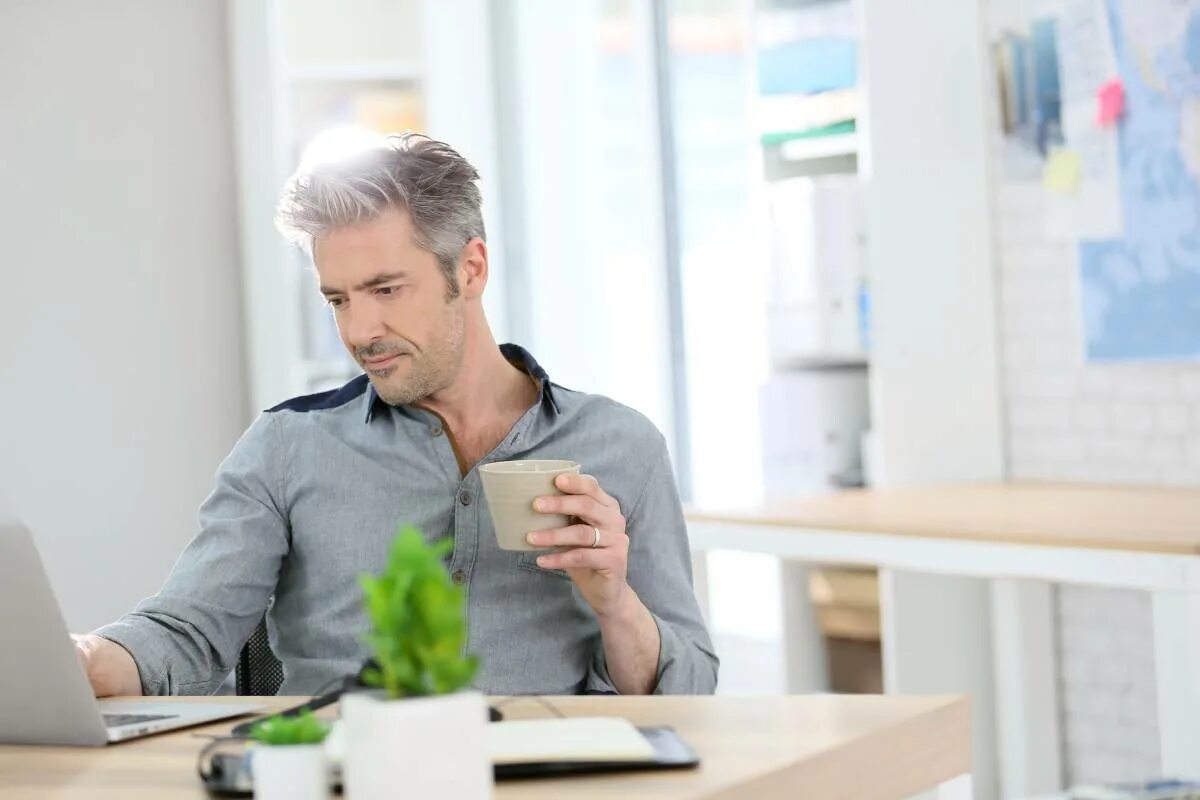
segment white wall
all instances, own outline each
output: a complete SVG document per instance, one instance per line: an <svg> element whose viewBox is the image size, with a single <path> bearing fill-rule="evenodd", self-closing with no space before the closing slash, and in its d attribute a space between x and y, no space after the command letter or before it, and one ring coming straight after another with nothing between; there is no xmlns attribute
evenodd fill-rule
<svg viewBox="0 0 1200 800"><path fill-rule="evenodd" d="M246 423L224 5L210 0L109 0L10 0L0 5L0 279L5 304L0 316L0 499L33 528L70 626L78 631L109 620L155 589L194 530L196 507L211 487L213 471Z"/></svg>

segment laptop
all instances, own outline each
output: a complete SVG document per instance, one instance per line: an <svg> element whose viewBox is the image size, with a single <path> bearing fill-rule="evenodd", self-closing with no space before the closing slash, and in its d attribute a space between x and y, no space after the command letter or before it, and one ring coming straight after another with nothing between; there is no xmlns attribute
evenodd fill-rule
<svg viewBox="0 0 1200 800"><path fill-rule="evenodd" d="M133 738L257 712L264 709L264 705L139 701L97 700L79 660L30 533L21 523L0 517L0 743L17 744L100 746Z"/></svg>

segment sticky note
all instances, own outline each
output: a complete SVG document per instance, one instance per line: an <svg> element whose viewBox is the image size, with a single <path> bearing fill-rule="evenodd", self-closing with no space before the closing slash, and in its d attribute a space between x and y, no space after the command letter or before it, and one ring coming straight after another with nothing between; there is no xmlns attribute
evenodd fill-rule
<svg viewBox="0 0 1200 800"><path fill-rule="evenodd" d="M1101 126L1110 126L1115 124L1124 113L1125 95L1121 79L1113 79L1103 84L1098 91L1097 96L1098 103L1097 124Z"/></svg>
<svg viewBox="0 0 1200 800"><path fill-rule="evenodd" d="M1078 190L1082 173L1082 166L1080 157L1077 152L1063 148L1056 148L1050 152L1046 164L1043 177L1044 186L1051 191L1062 194L1069 194L1074 193Z"/></svg>

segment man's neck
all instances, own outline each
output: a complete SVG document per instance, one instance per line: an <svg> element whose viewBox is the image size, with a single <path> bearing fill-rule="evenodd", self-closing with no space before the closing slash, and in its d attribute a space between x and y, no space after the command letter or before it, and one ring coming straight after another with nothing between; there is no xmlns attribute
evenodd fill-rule
<svg viewBox="0 0 1200 800"><path fill-rule="evenodd" d="M419 403L420 407L435 413L442 419L456 446L464 472L494 448L521 415L537 400L537 386L526 373L507 361L488 329L484 326L464 343L463 361L454 382Z"/></svg>

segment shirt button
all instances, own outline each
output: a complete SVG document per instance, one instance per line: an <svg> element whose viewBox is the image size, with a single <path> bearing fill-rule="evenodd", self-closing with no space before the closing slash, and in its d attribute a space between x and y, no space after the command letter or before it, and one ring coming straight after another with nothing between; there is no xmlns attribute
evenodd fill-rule
<svg viewBox="0 0 1200 800"><path fill-rule="evenodd" d="M440 427L433 427L431 430L431 435L434 437L440 437L443 433L443 429Z"/></svg>
<svg viewBox="0 0 1200 800"><path fill-rule="evenodd" d="M469 506L472 501L472 497L470 493L464 490L459 494L458 498L460 503L464 506Z"/></svg>
<svg viewBox="0 0 1200 800"><path fill-rule="evenodd" d="M465 584L467 578L466 574L461 570L457 570L452 575L452 580L454 584L460 586Z"/></svg>

